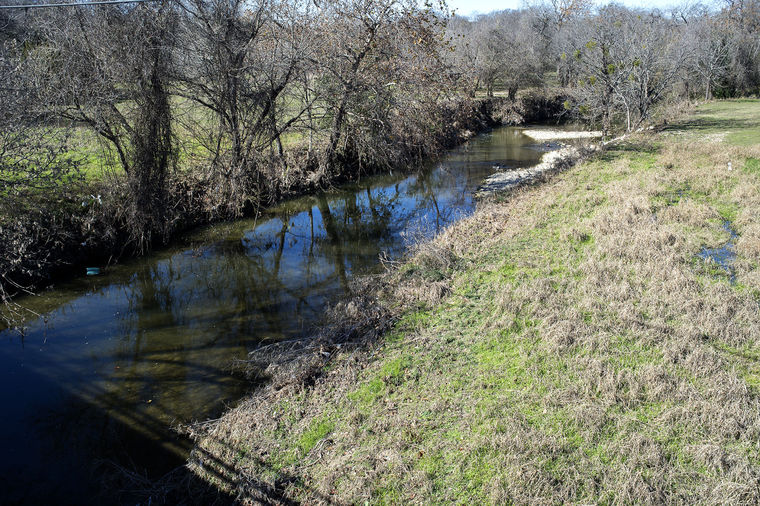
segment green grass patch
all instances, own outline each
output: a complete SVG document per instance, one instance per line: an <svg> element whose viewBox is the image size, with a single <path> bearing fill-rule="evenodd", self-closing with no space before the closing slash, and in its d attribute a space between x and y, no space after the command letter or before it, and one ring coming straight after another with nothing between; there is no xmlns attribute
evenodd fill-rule
<svg viewBox="0 0 760 506"><path fill-rule="evenodd" d="M313 449L316 444L332 432L335 426L335 422L331 420L325 415L321 417L317 418L312 421L309 427L299 438L297 445L302 455L306 455Z"/></svg>
<svg viewBox="0 0 760 506"><path fill-rule="evenodd" d="M760 175L760 159L756 158L747 158L743 169L746 173L753 174L757 176Z"/></svg>
<svg viewBox="0 0 760 506"><path fill-rule="evenodd" d="M727 143L738 146L749 146L758 144L760 140L760 100L748 99L741 100L725 100L709 102L698 107L694 115L670 126L668 130L686 133L693 137L698 136L709 136L723 138Z"/></svg>

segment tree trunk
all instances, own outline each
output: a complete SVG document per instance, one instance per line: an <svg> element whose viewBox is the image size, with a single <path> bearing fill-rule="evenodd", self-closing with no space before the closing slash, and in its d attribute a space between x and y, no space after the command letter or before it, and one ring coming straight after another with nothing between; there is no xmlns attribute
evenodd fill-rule
<svg viewBox="0 0 760 506"><path fill-rule="evenodd" d="M516 94L518 90L518 86L517 85L513 85L509 87L508 92L508 97L510 101L514 102L516 98Z"/></svg>

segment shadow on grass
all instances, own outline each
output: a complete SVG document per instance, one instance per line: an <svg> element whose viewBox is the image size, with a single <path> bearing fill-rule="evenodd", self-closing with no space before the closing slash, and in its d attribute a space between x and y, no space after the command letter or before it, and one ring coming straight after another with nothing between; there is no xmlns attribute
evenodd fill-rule
<svg viewBox="0 0 760 506"><path fill-rule="evenodd" d="M713 117L694 117L687 120L680 121L670 124L661 131L668 132L682 132L689 131L705 133L723 131L731 131L756 128L760 126L760 121L736 118L724 119Z"/></svg>
<svg viewBox="0 0 760 506"><path fill-rule="evenodd" d="M211 492L209 485L193 475L191 479L203 488L199 491L209 493L206 497L188 494L177 498L186 498L196 502L191 502L187 504L215 504L219 505L235 503L245 500L252 501L257 504L293 506L300 504L297 500L292 499L288 493L289 487L295 487L308 496L310 500L322 504L336 504L333 499L310 487L306 486L303 479L298 475L274 468L261 458L249 459L248 463L253 462L257 468L271 474L276 474L277 478L272 484L261 480L245 479L241 481L232 481L229 476L241 476L238 470L204 450L198 448L195 460L200 463L207 474L217 480L227 489L236 491L235 496L224 494L215 489ZM231 447L219 439L215 439L216 443L229 448ZM183 483L183 479L175 480L174 484ZM217 501L212 503L208 500Z"/></svg>
<svg viewBox="0 0 760 506"><path fill-rule="evenodd" d="M616 143L611 145L598 156L598 159L604 162L610 162L619 158L624 154L634 154L638 156L654 155L660 152L661 144L645 139L639 140L630 140Z"/></svg>

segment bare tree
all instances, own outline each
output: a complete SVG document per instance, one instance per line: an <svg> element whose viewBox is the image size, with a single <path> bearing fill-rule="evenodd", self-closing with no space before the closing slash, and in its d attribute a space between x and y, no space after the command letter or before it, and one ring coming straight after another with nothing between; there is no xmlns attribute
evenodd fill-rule
<svg viewBox="0 0 760 506"><path fill-rule="evenodd" d="M126 176L129 192L123 223L129 228L132 238L140 248L149 247L154 238L166 238L171 228L166 219L166 178L175 161L168 69L171 63L172 30L176 17L168 1L132 6L101 6L89 8L61 9L41 14L36 20L47 44L37 47L33 55L48 85L41 97L49 109L61 118L87 125L104 141L109 153Z"/></svg>
<svg viewBox="0 0 760 506"><path fill-rule="evenodd" d="M692 69L700 78L704 91L705 100L712 98L714 88L721 85L729 71L730 61L730 56L733 50L733 41L725 27L719 20L711 16L705 16L694 24L690 33L690 44L693 49Z"/></svg>
<svg viewBox="0 0 760 506"><path fill-rule="evenodd" d="M578 79L575 90L579 113L589 119L601 121L604 134L609 134L612 128L616 109L616 103L620 98L620 92L632 68L633 60L624 51L621 43L623 28L621 19L625 13L624 8L617 6L608 6L601 9L597 16L582 19L572 25L572 36L569 40L570 45L564 52L566 58L570 58Z"/></svg>
<svg viewBox="0 0 760 506"><path fill-rule="evenodd" d="M541 43L536 39L533 29L531 18L523 12L515 11L504 11L496 16L499 29L507 35L502 54L503 66L501 81L508 94L509 100L514 100L519 89L526 86L535 86L543 84L543 66L541 60Z"/></svg>
<svg viewBox="0 0 760 506"><path fill-rule="evenodd" d="M285 131L297 123L313 104L315 96L296 92L298 80L310 76L304 65L313 57L314 41L311 23L316 14L313 3L295 0L263 0L255 2L240 0L188 0L180 4L186 13L182 36L178 47L177 94L187 99L195 109L195 131L199 128L205 135L198 137L211 156L211 168L215 186L219 188L213 205L228 205L238 209L240 202L251 197L265 151L274 149L280 157L284 153L281 137ZM197 113L198 108L210 112L210 117Z"/></svg>
<svg viewBox="0 0 760 506"><path fill-rule="evenodd" d="M363 99L368 97L374 89L380 93L373 98L379 105L390 96L390 89L395 85L391 75L378 84L377 79L384 70L393 70L392 53L393 30L397 27L401 16L415 8L413 2L402 3L395 0L340 0L331 4L319 28L321 37L326 41L321 70L325 77L323 95L331 120L329 128L329 140L326 153L328 163L337 164L340 151L339 147L346 134L346 128L354 109L359 109Z"/></svg>
<svg viewBox="0 0 760 506"><path fill-rule="evenodd" d="M476 90L483 88L489 97L493 96L497 85L506 90L509 98L513 101L520 87L541 84L543 71L541 59L542 47L533 30L532 19L523 12L517 11L502 11L478 17L474 22L457 17L450 23L448 32L455 50L449 58L463 77L462 84L473 97Z"/></svg>
<svg viewBox="0 0 760 506"><path fill-rule="evenodd" d="M480 61L481 57L479 45L475 35L475 23L466 18L454 15L447 25L447 41L452 49L446 56L458 78L462 88L469 97L474 97L480 86Z"/></svg>
<svg viewBox="0 0 760 506"><path fill-rule="evenodd" d="M593 2L589 0L529 0L524 3L530 17L534 32L542 42L541 56L545 64L556 68L557 78L561 86L569 86L571 78L571 66L564 49L569 43L568 39L572 37L572 26L576 23L589 17L592 12Z"/></svg>
<svg viewBox="0 0 760 506"><path fill-rule="evenodd" d="M575 110L588 119L601 121L603 130L607 135L618 121L623 122L629 132L651 117L652 106L665 99L679 80L689 60L689 48L685 41L685 28L676 23L675 18L662 16L658 11L631 10L621 6L610 5L599 10L597 14L572 23L568 28L569 36L563 54L575 80L573 90L576 99Z"/></svg>
<svg viewBox="0 0 760 506"><path fill-rule="evenodd" d="M729 73L731 92L735 94L756 94L760 92L760 0L724 0L724 6L722 20L732 40Z"/></svg>
<svg viewBox="0 0 760 506"><path fill-rule="evenodd" d="M484 88L488 97L494 96L494 90L498 81L502 80L506 76L507 64L509 56L511 41L507 36L506 32L484 22L480 21L474 35L478 50L478 83Z"/></svg>
<svg viewBox="0 0 760 506"><path fill-rule="evenodd" d="M663 99L678 81L682 70L688 59L688 50L683 43L684 35L672 18L668 19L656 11L629 11L620 13L622 19L618 21L624 28L621 33L619 42L623 54L627 56L626 61L631 63L622 65L629 73L616 92L626 111L626 125L628 132L650 118L652 107Z"/></svg>
<svg viewBox="0 0 760 506"><path fill-rule="evenodd" d="M330 167L353 160L361 164L391 164L404 149L393 148L394 141L405 138L403 130L396 130L399 119L413 123L426 121L437 106L447 75L440 53L446 17L440 15L429 5L421 8L413 0L341 0L330 4L319 27L319 36L324 42L324 52L321 56L318 68L322 77L319 91L329 127L325 159Z"/></svg>

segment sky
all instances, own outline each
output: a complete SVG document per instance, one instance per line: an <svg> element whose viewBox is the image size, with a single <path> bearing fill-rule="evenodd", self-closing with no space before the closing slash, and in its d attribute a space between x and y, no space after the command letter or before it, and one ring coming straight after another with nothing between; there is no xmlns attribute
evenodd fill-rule
<svg viewBox="0 0 760 506"><path fill-rule="evenodd" d="M496 10L512 9L521 7L523 4L523 0L445 0L450 9L456 9L457 14L464 16L469 16L475 13L479 13L484 14ZM618 2L630 7L636 7L661 8L682 3L684 0L618 0ZM596 2L599 6L610 2L597 0Z"/></svg>

